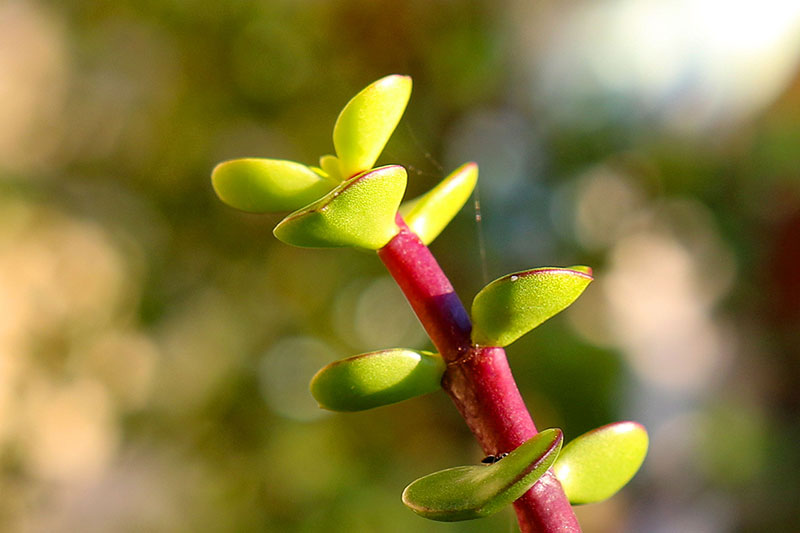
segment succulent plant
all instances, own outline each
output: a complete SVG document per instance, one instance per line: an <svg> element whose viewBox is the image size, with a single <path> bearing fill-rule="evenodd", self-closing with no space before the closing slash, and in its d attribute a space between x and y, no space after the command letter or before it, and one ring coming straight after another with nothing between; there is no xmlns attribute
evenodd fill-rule
<svg viewBox="0 0 800 533"><path fill-rule="evenodd" d="M248 158L221 162L212 172L212 183L219 197L232 207L251 212L292 211L274 228L275 237L291 245L309 247L348 247L376 251L406 296L436 348L438 353L394 348L348 357L325 366L311 379L311 392L322 408L343 412L375 408L442 389L449 394L486 453L503 459L446 469L413 481L403 492L403 503L426 519L449 521L481 518L513 502L522 531L581 531L570 504L590 503L611 497L633 477L645 458L648 442L646 430L636 422L617 422L595 429L562 446L563 434L558 428L538 432L513 380L503 349L570 305L592 283L592 269L583 266L537 268L509 274L486 285L474 298L469 315L427 246L436 238L469 199L478 179L478 165L466 162L423 196L403 203L408 175L401 165L373 167L404 112L411 94L411 78L392 74L369 85L348 102L337 119L333 132L334 155L321 156L318 167L279 159Z"/></svg>

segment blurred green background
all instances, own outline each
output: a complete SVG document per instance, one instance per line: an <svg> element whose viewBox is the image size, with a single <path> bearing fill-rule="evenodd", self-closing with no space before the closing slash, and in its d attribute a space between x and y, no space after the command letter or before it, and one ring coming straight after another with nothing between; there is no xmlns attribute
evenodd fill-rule
<svg viewBox="0 0 800 533"><path fill-rule="evenodd" d="M482 454L444 393L369 412L343 415L318 411L306 388L315 369L339 357L386 347L427 348L427 340L401 295L372 254L293 249L270 236L278 217L239 214L215 199L209 172L222 159L245 156L278 157L310 163L332 150L331 129L339 110L361 87L388 73L411 74L415 84L409 109L379 162L405 164L410 170L409 196L419 194L465 160L480 163L481 226L470 205L431 247L466 303L488 279L534 266L590 264L597 280L574 306L510 348L508 357L539 427L562 426L568 439L610 421L632 418L644 422L651 434L651 454L633 484L609 501L577 509L587 532L788 532L800 525L800 273L800 3L777 0L731 4L718 0L492 1L158 0L0 1L0 530L11 532L456 532L515 531L511 511L479 522L444 524L425 521L403 507L399 496L406 483L433 470L480 461Z"/></svg>

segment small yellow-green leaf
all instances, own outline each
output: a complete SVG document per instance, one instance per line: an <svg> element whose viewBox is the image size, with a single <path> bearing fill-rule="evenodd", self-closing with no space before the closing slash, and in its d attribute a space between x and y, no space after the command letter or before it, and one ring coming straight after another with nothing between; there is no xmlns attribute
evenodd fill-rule
<svg viewBox="0 0 800 533"><path fill-rule="evenodd" d="M644 427L635 422L626 421L614 423L592 430L578 437L565 446L553 467L554 472L561 483L570 502L574 504L581 504L597 502L607 499L623 488L639 469L646 455L648 447L648 436Z"/></svg>
<svg viewBox="0 0 800 533"><path fill-rule="evenodd" d="M396 213L405 190L407 178L405 168L394 165L375 169L345 181L321 199L287 216L274 229L274 235L283 242L302 247L353 247L376 250L385 245L399 230L395 222Z"/></svg>
<svg viewBox="0 0 800 533"><path fill-rule="evenodd" d="M398 402L440 389L440 384L446 365L439 354L397 348L362 354L334 362L321 369L311 380L310 389L312 394L322 408L337 411L360 411Z"/></svg>
<svg viewBox="0 0 800 533"><path fill-rule="evenodd" d="M563 435L560 429L548 429L528 440L501 460L491 465L455 467L424 476L407 486L402 495L403 503L416 513L428 519L442 521L461 521L489 516L517 499L530 489L555 461L561 446Z"/></svg>
<svg viewBox="0 0 800 533"><path fill-rule="evenodd" d="M410 96L412 82L409 76L391 75L373 82L349 101L340 114L334 126L333 139L335 150L339 160L341 174L346 178L372 168L402 116Z"/></svg>
<svg viewBox="0 0 800 533"><path fill-rule="evenodd" d="M335 182L320 175L307 166L292 161L257 158L244 158L222 162L215 167L212 173L212 184L219 198L232 207L245 211L262 213L268 212L295 210L312 202L327 193L336 186Z"/></svg>
<svg viewBox="0 0 800 533"><path fill-rule="evenodd" d="M593 279L582 266L575 269L548 267L509 274L490 283L475 296L472 306L473 325L472 340L477 344L488 346L506 346L567 307L578 297Z"/></svg>
<svg viewBox="0 0 800 533"><path fill-rule="evenodd" d="M477 182L478 174L477 163L466 163L454 171L435 187L422 196L403 204L400 211L411 230L415 232L426 245L432 242L455 216L469 198Z"/></svg>
<svg viewBox="0 0 800 533"><path fill-rule="evenodd" d="M333 180L339 182L343 181L341 174L340 168L339 161L335 156L331 155L325 155L320 157L320 166L325 173Z"/></svg>

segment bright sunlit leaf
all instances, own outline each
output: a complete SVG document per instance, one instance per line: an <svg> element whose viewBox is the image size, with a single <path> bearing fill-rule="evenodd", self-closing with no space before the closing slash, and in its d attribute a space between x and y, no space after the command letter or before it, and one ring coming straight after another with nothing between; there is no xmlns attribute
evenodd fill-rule
<svg viewBox="0 0 800 533"><path fill-rule="evenodd" d="M553 469L571 503L580 504L599 502L612 496L628 483L640 467L647 453L649 439L645 428L636 422L625 421L610 424L590 431L576 438L566 445L554 465Z"/></svg>
<svg viewBox="0 0 800 533"><path fill-rule="evenodd" d="M440 354L397 348L362 354L334 362L321 369L312 379L310 386L311 393L322 408L337 411L360 411L398 402L441 389L440 382L446 366Z"/></svg>
<svg viewBox="0 0 800 533"><path fill-rule="evenodd" d="M472 334L473 342L486 346L506 346L569 306L583 291L593 279L587 271L587 267L563 268L547 267L509 274L490 283L475 296L472 306L473 329Z"/></svg>
<svg viewBox="0 0 800 533"><path fill-rule="evenodd" d="M386 244L399 230L395 222L395 216L406 187L407 176L404 167L394 165L379 168L359 175L343 183L316 202L287 216L274 229L274 235L283 242L302 247L342 247L349 246L373 250L377 250Z"/></svg>
<svg viewBox="0 0 800 533"><path fill-rule="evenodd" d="M232 207L245 211L261 213L294 210L304 206L324 195L336 186L336 182L325 178L306 166L292 161L257 158L245 158L226 161L217 165L212 172L212 184L219 198Z"/></svg>
<svg viewBox="0 0 800 533"><path fill-rule="evenodd" d="M349 101L340 114L334 127L333 136L334 147L339 160L341 175L347 178L372 168L401 118L410 97L412 82L410 76L390 75L374 82L365 88Z"/></svg>
<svg viewBox="0 0 800 533"><path fill-rule="evenodd" d="M469 198L477 182L478 174L477 163L466 163L454 171L435 187L427 193L401 206L401 212L410 229L415 232L426 245L431 243L441 232L460 210Z"/></svg>
<svg viewBox="0 0 800 533"><path fill-rule="evenodd" d="M339 182L343 181L341 174L339 160L335 156L331 155L325 155L320 157L320 167L331 179Z"/></svg>
<svg viewBox="0 0 800 533"><path fill-rule="evenodd" d="M547 429L527 441L496 463L489 465L456 467L430 474L414 481L404 491L402 497L404 504L418 514L428 519L442 521L460 521L490 516L523 495L553 464L561 447L563 436L560 429Z"/></svg>

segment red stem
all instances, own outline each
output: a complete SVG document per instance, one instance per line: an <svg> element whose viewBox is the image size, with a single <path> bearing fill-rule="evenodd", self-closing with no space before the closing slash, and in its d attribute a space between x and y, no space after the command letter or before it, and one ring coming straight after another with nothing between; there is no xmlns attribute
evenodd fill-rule
<svg viewBox="0 0 800 533"><path fill-rule="evenodd" d="M398 216L397 222L402 230L377 253L402 290L437 349L448 363L448 369L443 379L443 385L487 455L494 455L511 451L535 435L537 430L515 383L503 348L474 346L470 339L471 325L467 312L431 252ZM522 533L580 532L580 527L560 484L549 470L533 487L514 503L515 508Z"/></svg>

